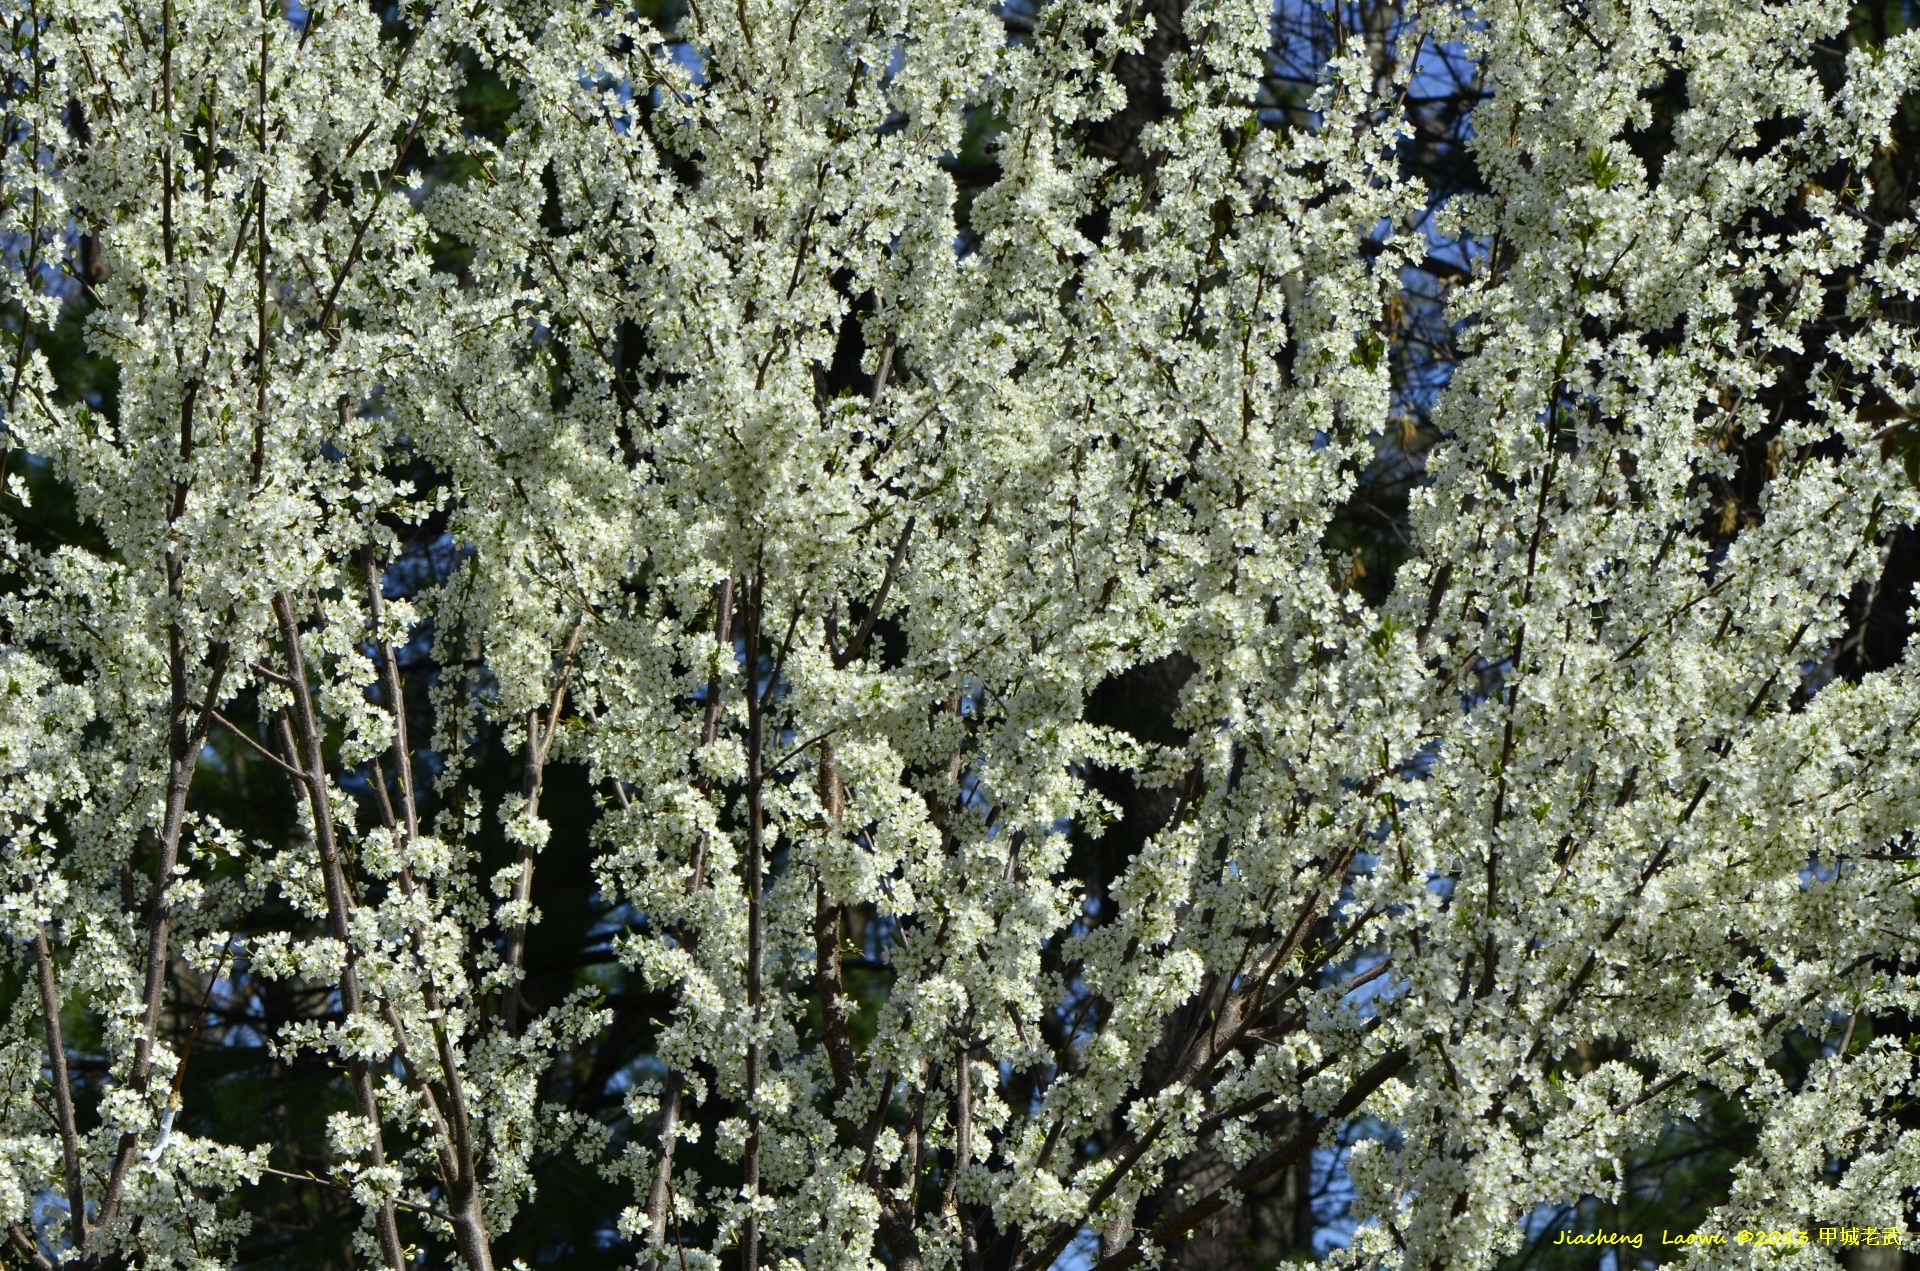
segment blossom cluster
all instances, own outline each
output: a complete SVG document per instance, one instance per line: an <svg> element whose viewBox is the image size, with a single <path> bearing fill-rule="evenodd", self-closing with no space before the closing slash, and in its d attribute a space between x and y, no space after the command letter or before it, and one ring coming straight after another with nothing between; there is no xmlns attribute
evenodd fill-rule
<svg viewBox="0 0 1920 1271"><path fill-rule="evenodd" d="M0 1220L30 1265L222 1267L268 1153L176 1130L189 983L242 975L326 987L338 1009L272 1040L335 1065L352 1105L327 1123L332 1183L356 1199L366 1261L398 1270L435 1247L480 1271L530 1197L537 1158L570 1151L633 1188L618 1227L650 1265L1044 1271L1087 1232L1106 1271L1149 1263L1357 1117L1355 1265L1481 1267L1518 1246L1527 1212L1624 1186L1620 1163L1709 1089L1740 1094L1761 1127L1711 1231L1906 1214L1920 1180L1920 1135L1883 1113L1920 1083L1910 1051L1859 1024L1919 1010L1920 660L1824 683L1815 672L1920 496L1885 444L1920 401L1920 227L1879 215L1872 172L1920 72L1920 34L1827 56L1848 9L1832 0L1407 5L1393 30L1344 34L1297 118L1262 110L1270 5L1192 0L1160 72L1164 101L1125 163L1089 145L1155 25L1122 0L1046 0L1026 23L984 0L734 0L665 20L578 0L231 5L208 0L5 0L0 205L10 311L0 446L57 477L89 534L62 546L0 528L0 919L23 992L0 1022ZM674 1005L615 1125L546 1100L542 1076L610 1018L589 987L553 1005L521 992L546 843L545 773L563 761L591 773L600 892L622 917L621 963ZM1397 406L1387 316L1440 236L1471 261L1444 305L1460 347L1385 598L1356 589L1326 542ZM1438 206L1399 160L1424 56L1480 68L1469 146L1481 186ZM303 824L288 842L261 842L195 803L213 738L285 780ZM1166 815L1096 897L1071 854L1120 816L1092 769L1166 793ZM1103 683L1166 664L1184 669L1171 741L1100 723L1086 705ZM34 336L84 301L88 348L118 370L112 408L69 393ZM474 737L490 729L520 756L522 790L489 806L466 785ZM96 1021L105 1085L71 1078L60 1023L76 1007ZM1687 85L1658 169L1643 155L1651 86ZM518 102L504 127L474 127L461 93L484 73ZM400 587L395 566L426 535L457 561L427 586ZM845 988L855 920L887 985L876 1005ZM1791 1033L1824 1047L1802 1082L1770 1062ZM705 1123L727 1173L704 1178L679 1158ZM1751 507L1715 492L1760 455L1765 474ZM1202 1152L1226 1163L1205 1189L1167 1181ZM963 188L954 156L987 151L992 179ZM410 711L402 657L438 668Z"/></svg>

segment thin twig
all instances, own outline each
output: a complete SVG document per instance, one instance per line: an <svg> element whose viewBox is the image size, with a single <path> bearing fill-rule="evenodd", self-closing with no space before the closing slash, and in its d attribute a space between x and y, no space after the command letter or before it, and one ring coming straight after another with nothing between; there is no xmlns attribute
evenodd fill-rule
<svg viewBox="0 0 1920 1271"><path fill-rule="evenodd" d="M794 747L767 767L766 772L770 774L779 770L787 763L815 744L828 740L842 730L837 726L824 731Z"/></svg>
<svg viewBox="0 0 1920 1271"><path fill-rule="evenodd" d="M348 1191L352 1190L351 1185L334 1178L309 1172L303 1173L290 1172L268 1167L261 1167L261 1172L265 1175ZM391 1202L395 1207L424 1215L452 1226L451 1216L431 1207L395 1198Z"/></svg>
<svg viewBox="0 0 1920 1271"><path fill-rule="evenodd" d="M305 782L306 774L283 760L241 728L218 711L214 711L213 716L217 722L267 760L296 780Z"/></svg>

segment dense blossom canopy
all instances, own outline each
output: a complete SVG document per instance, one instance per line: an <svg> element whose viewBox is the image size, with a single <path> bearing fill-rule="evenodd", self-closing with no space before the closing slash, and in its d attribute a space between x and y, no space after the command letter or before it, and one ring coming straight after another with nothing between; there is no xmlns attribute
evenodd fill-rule
<svg viewBox="0 0 1920 1271"><path fill-rule="evenodd" d="M182 1078L206 1002L244 982L317 985L328 1005L264 1040L339 1074L322 1183L352 1194L365 1264L492 1266L548 1155L572 1152L631 1197L605 1224L647 1266L1044 1271L1071 1248L1106 1271L1153 1263L1355 1118L1353 1265L1482 1267L1516 1247L1536 1206L1618 1192L1623 1161L1714 1092L1742 1099L1759 1131L1710 1230L1898 1223L1920 1184L1920 1133L1895 1114L1920 1081L1893 1021L1919 1009L1920 659L1834 676L1853 592L1880 577L1889 535L1917 522L1920 228L1876 181L1920 60L1912 33L1825 57L1848 15L1836 0L1421 0L1385 28L1350 23L1297 101L1276 106L1267 0L1191 0L1167 19L1118 0L702 0L672 21L577 1L3 0L4 415L10 506L57 485L85 531L62 542L0 530L0 914L15 987L0 1031L0 1218L19 1265L226 1267L271 1146L196 1131ZM597 887L621 971L662 1004L620 1106L589 1112L550 1097L550 1073L611 1026L601 980L540 1000L522 988L560 764L589 774ZM1436 317L1456 345L1389 578L1364 587L1329 533L1405 408L1391 336L1411 269L1444 244L1461 260ZM1437 193L1407 159L1424 82L1444 62L1484 85L1464 136L1476 186ZM275 839L226 820L195 785L245 762L299 798L299 831ZM61 383L40 337L84 299L87 349L118 376L110 409ZM1171 719L1134 728L1088 710L1101 688L1156 667L1178 687ZM1142 96L1120 73L1158 39L1153 108L1121 150L1101 130ZM518 791L498 798L470 780L482 735L519 755ZM1074 843L1129 829L1135 846L1110 879L1068 867ZM1696 1247L1708 1261L1825 1262L1818 1247L1756 1253ZM465 103L483 78L517 103L490 128ZM62 1026L85 1020L94 1067L72 1072ZM1773 1060L1791 1036L1816 1048L1791 1080Z"/></svg>

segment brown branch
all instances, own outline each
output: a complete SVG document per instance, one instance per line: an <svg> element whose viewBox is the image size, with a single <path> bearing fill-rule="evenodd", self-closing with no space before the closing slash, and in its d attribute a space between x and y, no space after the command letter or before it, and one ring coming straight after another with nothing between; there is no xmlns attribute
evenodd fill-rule
<svg viewBox="0 0 1920 1271"><path fill-rule="evenodd" d="M877 411L884 401L896 347L896 337L893 331L888 331L885 337L879 362L876 369L869 397L870 406Z"/></svg>
<svg viewBox="0 0 1920 1271"><path fill-rule="evenodd" d="M72 1243L75 1250L84 1255L88 1242L84 1181L79 1160L79 1143L60 1016L60 996L44 926L36 923L33 940L39 990L47 1036L51 1078L61 1139L62 1155Z"/></svg>
<svg viewBox="0 0 1920 1271"><path fill-rule="evenodd" d="M430 1112L436 1136L436 1152L455 1215L451 1220L463 1256L474 1266L490 1265L490 1244L480 1199L469 1105L437 983L431 972L423 977L422 990L433 1028L436 1053L442 1073L447 1106L444 1116L427 1080L414 1071L415 1087ZM380 575L371 546L362 551L362 567L384 691L393 729L391 749L400 790L402 823L396 825L384 778L375 761L375 787L390 831L404 830L407 850L418 835L418 814L402 685L393 644L382 633L384 609ZM412 1072L404 1025L389 1002L383 1004L404 1062ZM400 879L410 898L418 891L403 851ZM423 955L418 927L409 932L416 955Z"/></svg>
<svg viewBox="0 0 1920 1271"><path fill-rule="evenodd" d="M404 697L395 653L391 641L381 632L384 625L384 600L380 575L372 547L367 545L362 554L363 575L368 597L369 613L379 660L379 672L393 731L391 747L401 798L401 809L408 845L418 836L418 820Z"/></svg>
<svg viewBox="0 0 1920 1271"><path fill-rule="evenodd" d="M272 599L292 685L291 740L298 744L291 757L304 770L302 782L309 804L326 898L330 932L344 950L340 989L343 1012L349 1018L363 1011L363 1000L349 919L351 902L329 802L321 729L314 708L297 625L288 596L278 591ZM386 1166L380 1116L372 1075L364 1058L356 1056L348 1062L359 1113L373 1129L367 1153L370 1166L377 1169ZM375 1227L390 1271L404 1271L407 1262L391 1200L382 1200ZM474 1271L491 1271L489 1262L476 1267Z"/></svg>
<svg viewBox="0 0 1920 1271"><path fill-rule="evenodd" d="M923 1262L910 1211L904 1211L902 1207L883 1201L878 1222L881 1237L892 1257L891 1266L894 1271L922 1271Z"/></svg>
<svg viewBox="0 0 1920 1271"><path fill-rule="evenodd" d="M348 254L333 282L315 326L316 331L330 335L329 350L338 344L341 334L329 331L343 286L359 259L365 237L390 191L394 178L400 170L398 161L382 178L373 196L367 214L355 228ZM424 96L421 105L399 146L395 150L396 159L405 154L426 119L428 100Z"/></svg>
<svg viewBox="0 0 1920 1271"><path fill-rule="evenodd" d="M192 1017L171 1084L170 1106L177 1108L184 1085L185 1076L193 1045L209 1007L219 978L231 953L231 936L209 978L201 1000Z"/></svg>
<svg viewBox="0 0 1920 1271"><path fill-rule="evenodd" d="M842 907L827 900L824 882L816 881L815 947L816 951L816 985L822 1012L822 1041L827 1054L837 1100L844 1098L851 1088L855 1075L856 1062L843 1003L844 992L839 944Z"/></svg>
<svg viewBox="0 0 1920 1271"><path fill-rule="evenodd" d="M261 1172L268 1176L348 1191L352 1190L351 1185L331 1177L310 1172L300 1173L285 1171L269 1167L261 1167ZM432 1207L397 1199L392 1202L395 1207L418 1213L453 1226L455 1222L450 1216Z"/></svg>
<svg viewBox="0 0 1920 1271"><path fill-rule="evenodd" d="M1290 927L1270 944L1260 957L1261 971L1250 983L1228 994L1217 1011L1201 1013L1195 1022L1205 1021L1205 1033L1196 1030L1177 1050L1171 1076L1158 1087L1162 1090L1183 1084L1197 1087L1209 1079L1222 1057L1241 1043L1253 1025L1291 992L1270 1003L1258 1002L1271 978L1299 948L1324 897L1318 887L1303 900ZM1083 1224L1120 1186L1167 1126L1167 1117L1163 1113L1136 1139L1125 1139L1111 1147L1102 1159L1119 1158L1080 1209L1080 1220L1055 1222L1040 1250L1023 1264L1025 1271L1040 1271L1057 1260ZM1338 876L1357 849L1357 844L1334 858L1323 872L1328 876Z"/></svg>
<svg viewBox="0 0 1920 1271"><path fill-rule="evenodd" d="M35 1244L22 1230L17 1223L9 1222L7 1226L8 1242L13 1249L28 1261L29 1265L36 1271L55 1271L57 1265L38 1249Z"/></svg>
<svg viewBox="0 0 1920 1271"><path fill-rule="evenodd" d="M139 1096L146 1092L153 1066L153 1053L165 991L172 914L169 894L185 819L187 797L200 752L210 728L230 652L230 644L219 640L212 645L206 695L190 725L184 636L176 622L169 631L169 677L171 689L168 784L150 899L142 1023L126 1087ZM126 1178L136 1156L138 1135L122 1132L94 1226L103 1229L115 1220L122 1202ZM168 556L169 590L177 600L183 592L178 558Z"/></svg>
<svg viewBox="0 0 1920 1271"><path fill-rule="evenodd" d="M288 689L292 689L292 681L285 676L267 666L258 662L248 663L247 670L257 676L281 687Z"/></svg>
<svg viewBox="0 0 1920 1271"><path fill-rule="evenodd" d="M816 987L822 1014L822 1038L834 1084L836 1116L863 1157L860 1178L864 1186L871 1183L876 1145L897 1078L891 1070L885 1074L875 1107L863 1126L855 1127L837 1112L851 1090L857 1075L857 1060L844 1003L843 959L840 946L843 906L830 900L824 882L816 873L816 910L815 921ZM843 815L844 791L830 742L821 742L819 797L829 826L838 829Z"/></svg>
<svg viewBox="0 0 1920 1271"><path fill-rule="evenodd" d="M840 942L842 906L829 898L824 880L816 867L816 907L815 922L816 986L822 1014L822 1041L828 1056L837 1102L846 1098L856 1076L856 1059L844 1006L844 988ZM821 742L819 794L830 832L839 829L842 812L842 792L831 743Z"/></svg>
<svg viewBox="0 0 1920 1271"><path fill-rule="evenodd" d="M903 563L915 525L916 518L910 514L897 540L882 580L864 619L845 649L831 655L835 669L842 669L862 654L884 609L886 600L899 568Z"/></svg>
<svg viewBox="0 0 1920 1271"><path fill-rule="evenodd" d="M461 1161L455 1156L453 1148L453 1133L442 1112L430 1082L413 1061L406 1040L407 1030L403 1021L389 999L383 996L381 1000L382 1015L396 1036L395 1053L409 1082L420 1098L433 1132L435 1153L444 1188L459 1203L462 1198L459 1190L465 1182Z"/></svg>
<svg viewBox="0 0 1920 1271"><path fill-rule="evenodd" d="M652 1247L663 1246L671 1201L671 1175L677 1137L684 1076L679 1071L669 1071L662 1099L658 1162L649 1197L649 1230ZM731 575L716 586L714 635L716 660L706 684L701 741L702 750L714 745L718 734L721 693L725 684L716 659L731 652L733 604L733 584ZM685 892L690 897L699 890L703 873L706 838L703 833L695 842ZM695 933L685 932L683 945L691 956L698 942ZM697 783L704 797L711 787L711 780L703 775Z"/></svg>
<svg viewBox="0 0 1920 1271"><path fill-rule="evenodd" d="M959 1195L961 1177L972 1161L973 1108L974 1102L971 1077L970 1048L962 1045L955 1054L954 1113L954 1160L946 1191L946 1207L951 1210L960 1233L965 1271L981 1271L978 1244L969 1207Z"/></svg>
<svg viewBox="0 0 1920 1271"><path fill-rule="evenodd" d="M576 614L561 654L555 687L547 707L544 735L539 709L528 711L523 780L523 816L530 819L537 815L547 759L559 726L573 661L581 638L583 618ZM532 844L520 843L517 875L511 897L516 919L506 935L505 965L511 972L523 972L528 931L535 849ZM508 1034L517 1033L524 999L518 980L506 986L501 998L502 1020Z"/></svg>
<svg viewBox="0 0 1920 1271"><path fill-rule="evenodd" d="M751 1207L759 1191L761 1159L760 1122L756 1101L762 1059L759 1032L762 1019L762 961L764 954L764 786L763 743L765 702L775 686L771 682L764 694L752 683L757 671L765 612L765 570L758 570L748 593L745 647L747 674L747 846L745 874L748 908L748 927L746 979L747 1003L751 1019L746 1061L744 1098L748 1128L742 1191ZM743 1225L740 1245L741 1271L758 1271L758 1217L750 1207Z"/></svg>
<svg viewBox="0 0 1920 1271"><path fill-rule="evenodd" d="M1316 1144L1324 1130L1350 1117L1371 1094L1408 1064L1412 1055L1405 1047L1389 1052L1358 1077L1325 1117L1310 1122L1281 1146L1253 1160L1205 1198L1157 1223L1146 1235L1157 1247L1189 1232L1210 1217L1228 1207L1230 1194L1243 1194L1251 1187L1292 1166ZM1126 1271L1144 1261L1138 1243L1096 1264L1092 1271Z"/></svg>
<svg viewBox="0 0 1920 1271"><path fill-rule="evenodd" d="M297 780L304 781L306 776L301 770L289 764L229 719L216 710L212 717L234 736L281 770Z"/></svg>

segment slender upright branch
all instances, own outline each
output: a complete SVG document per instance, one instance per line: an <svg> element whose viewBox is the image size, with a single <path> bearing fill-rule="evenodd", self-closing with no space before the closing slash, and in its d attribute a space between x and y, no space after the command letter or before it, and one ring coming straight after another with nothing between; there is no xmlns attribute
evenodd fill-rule
<svg viewBox="0 0 1920 1271"><path fill-rule="evenodd" d="M824 879L816 869L815 980L822 1017L822 1038L834 1084L836 1101L846 1098L855 1077L855 1055L845 1009L842 958L840 944L842 906L830 896ZM819 794L830 832L839 828L842 811L842 791L833 748L830 742L821 742L819 765Z"/></svg>
<svg viewBox="0 0 1920 1271"><path fill-rule="evenodd" d="M758 1222L753 1208L759 1189L761 1160L760 1121L757 1099L761 1065L762 989L762 964L764 953L763 871L764 867L764 732L766 699L777 687L771 683L762 690L757 681L765 612L765 573L760 569L749 589L745 637L747 728L747 855L744 874L748 908L748 937L746 979L747 1002L751 1018L746 1060L744 1101L748 1131L744 1169L743 1191L750 1207L743 1225L741 1241L741 1271L756 1271L758 1263Z"/></svg>
<svg viewBox="0 0 1920 1271"><path fill-rule="evenodd" d="M653 1248L664 1245L671 1201L671 1177L679 1124L684 1073L669 1071L661 1104L658 1161L649 1195L649 1235ZM731 653L733 606L733 583L730 576L715 587L714 662L705 687L701 749L711 747L717 739L724 681L718 659ZM702 885L706 839L704 833L696 840L685 885L686 894L691 897ZM683 933L683 944L691 954L698 936L690 931ZM711 790L711 779L702 775L698 784L703 797Z"/></svg>
<svg viewBox="0 0 1920 1271"><path fill-rule="evenodd" d="M399 788L401 821L409 845L418 835L418 815L405 702L396 654L391 641L384 632L385 614L381 575L372 547L368 546L362 550L362 567L382 686L392 727L391 753Z"/></svg>
<svg viewBox="0 0 1920 1271"><path fill-rule="evenodd" d="M422 978L422 993L430 1016L447 1105L443 1114L425 1077L416 1076L415 1085L429 1111L451 1210L450 1219L463 1258L471 1268L491 1267L490 1239L480 1190L470 1108L461 1065L445 1022L447 1017L436 978L430 972ZM392 728L390 752L396 772L400 815L394 829L404 832L400 880L410 898L418 889L407 859L418 836L419 818L404 695L395 649L384 631L385 617L381 575L370 545L362 550L361 562L381 681ZM406 1047L405 1026L389 1003L384 1008L401 1047ZM394 819L387 803L383 776L376 772L375 786L390 821ZM416 953L425 962L418 927L409 933Z"/></svg>
<svg viewBox="0 0 1920 1271"><path fill-rule="evenodd" d="M24 311L15 338L15 357L6 398L6 414L9 421L13 418L25 368L29 342L28 323ZM25 251L25 277L32 278L39 262L38 257L41 234L42 194L37 181L31 193L31 211ZM27 50L33 66L33 93L36 100L42 95L45 64L43 52L37 42L30 42ZM37 113L30 131L30 144L37 155L42 145ZM38 30L40 24L37 3L29 4L29 20L33 29Z"/></svg>
<svg viewBox="0 0 1920 1271"><path fill-rule="evenodd" d="M176 868L188 790L219 699L230 650L225 639L210 642L206 691L195 715L189 696L186 561L183 546L170 541L164 552L163 567L168 606L167 645L169 700L168 777L149 908L141 1025L127 1087L137 1095L145 1094L151 1076L154 1048L165 989L171 930L170 882ZM188 378L182 389L178 412L177 464L165 515L170 530L186 512L195 451L194 418L198 381ZM138 1136L130 1131L121 1134L94 1227L107 1229L117 1218L128 1173L135 1159ZM162 7L162 94L165 120L170 136L172 113L171 50L175 36L171 0ZM170 267L173 259L171 199L172 149L170 139L163 149L165 256Z"/></svg>
<svg viewBox="0 0 1920 1271"><path fill-rule="evenodd" d="M545 711L544 727L540 709L528 711L524 757L522 817L529 819L537 816L546 762L561 720L572 666L582 633L582 616L575 615L560 658L555 687ZM515 918L506 938L505 964L512 972L523 972L528 931L535 849L533 844L524 840L520 845L517 875L511 898ZM502 1020L509 1034L518 1031L524 1000L518 980L507 986L502 996Z"/></svg>
<svg viewBox="0 0 1920 1271"><path fill-rule="evenodd" d="M171 688L168 782L161 829L157 837L154 879L149 896L142 1021L127 1085L136 1094L145 1094L151 1078L160 1015L164 998L172 925L171 881L177 865L187 799L199 755L211 726L231 648L224 639L211 646L206 693L195 713L188 699L184 633L176 621L169 630L169 677ZM130 1131L121 1133L94 1228L107 1228L117 1217L124 1194L125 1181L136 1155L138 1136ZM182 591L181 564L169 553L169 584L178 604Z"/></svg>
<svg viewBox="0 0 1920 1271"><path fill-rule="evenodd" d="M276 592L273 603L291 681L293 762L303 770L302 786L308 799L326 899L330 932L344 950L340 989L343 1012L349 1018L362 1012L364 1004L349 916L351 901L329 802L321 728L314 709L296 621L288 596ZM369 1123L372 1133L367 1153L369 1167L381 1170L386 1164L381 1132L381 1119L371 1072L364 1058L356 1056L348 1063L359 1115ZM376 1220L378 1237L390 1271L404 1271L407 1260L398 1232L395 1208L390 1200L382 1200ZM473 1265L476 1271L490 1271L490 1261Z"/></svg>
<svg viewBox="0 0 1920 1271"><path fill-rule="evenodd" d="M49 1058L50 1074L61 1141L64 1178L69 1209L69 1228L74 1249L84 1255L88 1245L84 1180L80 1167L79 1144L60 1013L61 1000L44 925L35 924L33 943Z"/></svg>
<svg viewBox="0 0 1920 1271"><path fill-rule="evenodd" d="M256 395L249 483L257 486L263 470L267 424L267 400L269 373L268 217L266 171L269 42L274 23L269 19L261 25L257 86L257 140L261 173L256 182L257 213L255 219L256 241ZM209 129L213 128L209 106Z"/></svg>
<svg viewBox="0 0 1920 1271"><path fill-rule="evenodd" d="M971 1080L971 1049L964 1045L955 1052L954 1131L954 1158L946 1193L947 1206L959 1231L965 1271L981 1271L980 1254L975 1228L967 1203L960 1193L961 1179L973 1159L972 1143L974 1098Z"/></svg>

